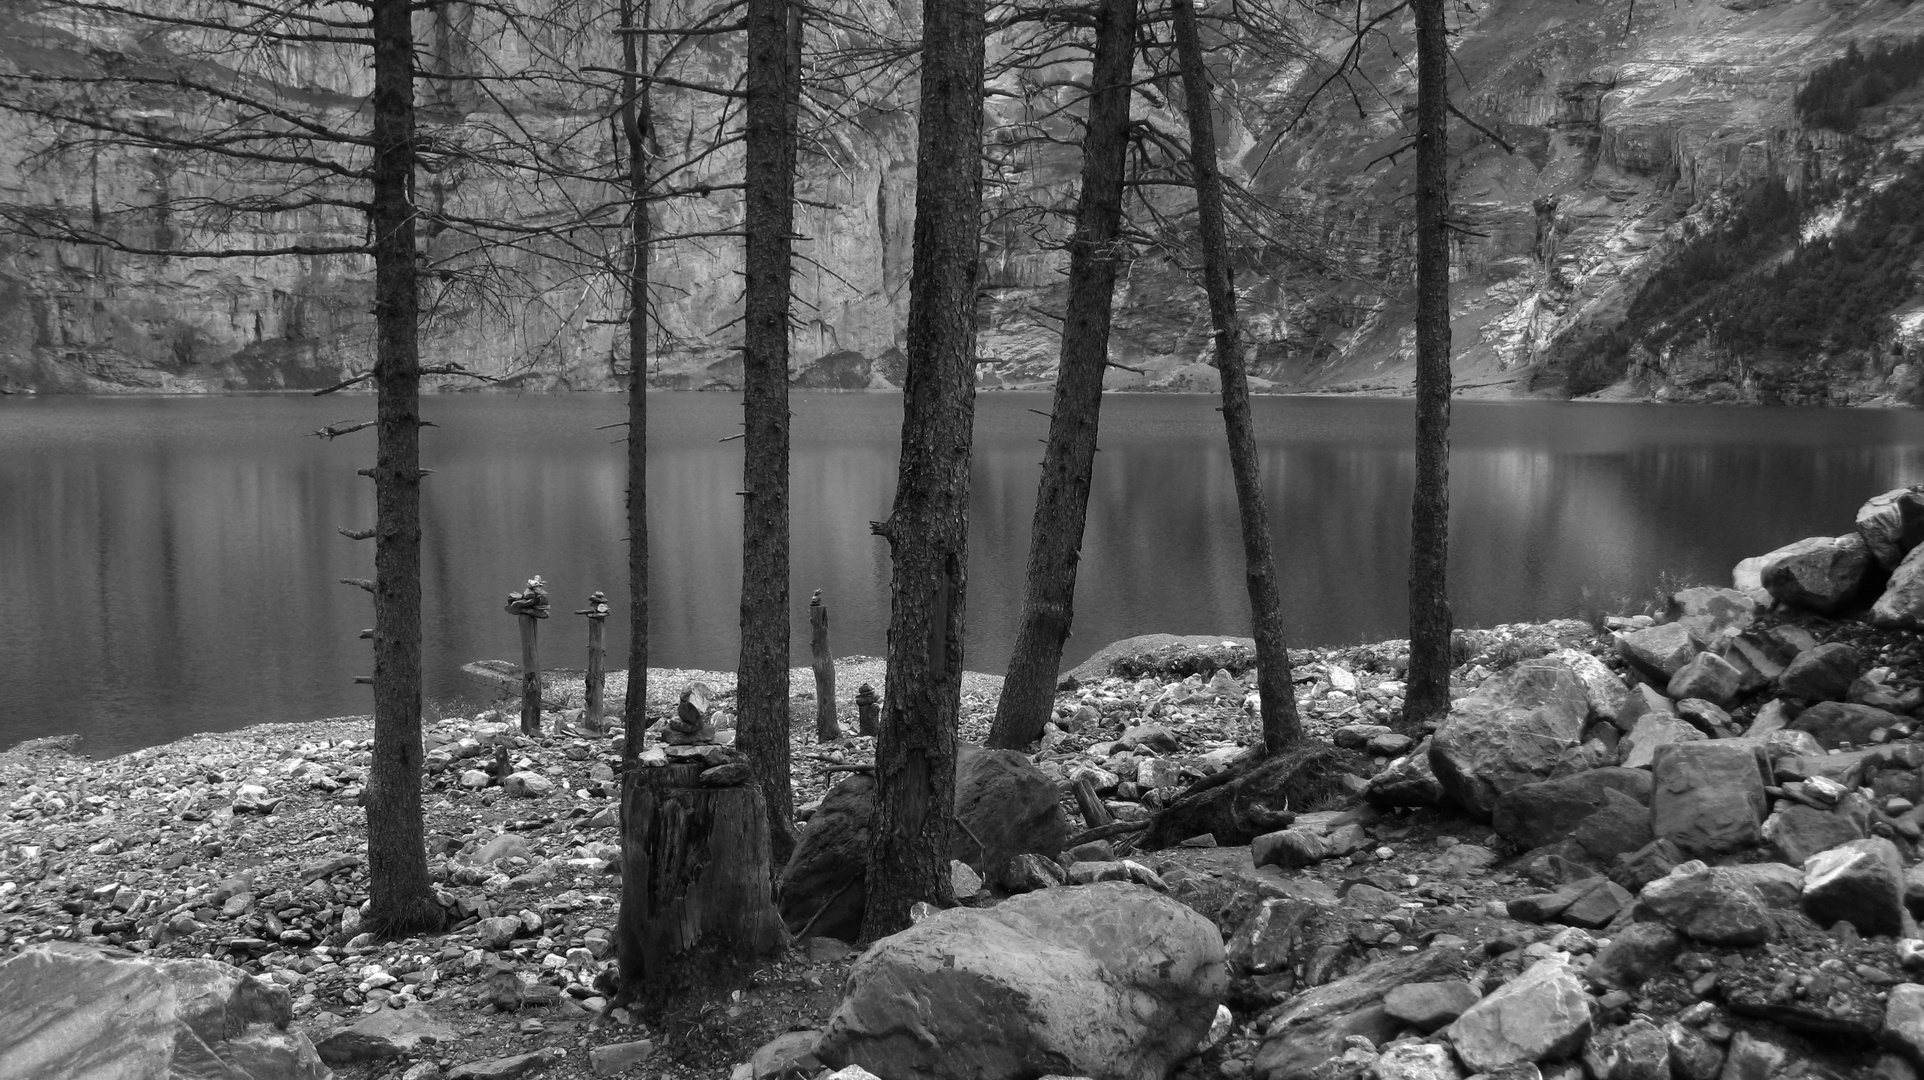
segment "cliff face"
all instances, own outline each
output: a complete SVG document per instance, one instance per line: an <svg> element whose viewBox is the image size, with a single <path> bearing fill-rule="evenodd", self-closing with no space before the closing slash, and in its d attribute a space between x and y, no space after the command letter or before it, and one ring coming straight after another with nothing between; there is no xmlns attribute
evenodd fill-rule
<svg viewBox="0 0 1924 1080"><path fill-rule="evenodd" d="M1756 357L1710 339L1639 337L1600 381L1584 363L1586 344L1625 324L1643 332L1658 321L1623 322L1652 278L1724 228L1761 180L1814 194L1804 232L1849 229L1864 200L1924 146L1924 92L1914 87L1867 111L1851 135L1805 125L1792 101L1810 73L1857 43L1924 36L1924 4L1814 0L1683 0L1675 4L1494 0L1458 14L1456 104L1486 132L1456 124L1455 371L1465 393L1579 392L1609 381L1609 395L1742 400L1871 400L1909 391L1924 328L1917 288L1880 313L1875 345ZM1304 109L1303 96L1322 77L1312 63L1230 67L1219 130L1230 176L1283 210L1264 238L1246 238L1239 276L1260 389L1407 393L1413 381L1409 153L1398 153L1414 103L1409 34L1399 25L1366 46L1353 93L1334 86ZM214 261L158 258L0 238L0 386L88 392L294 388L326 385L370 364L369 265L356 256L297 256ZM914 121L891 96L821 134L803 167L794 359L799 386L855 388L898 385L913 216ZM610 389L626 361L615 291L607 274L569 273L518 253L527 286L512 302L448 289L427 325L424 354L536 388ZM1054 373L1062 220L1023 208L1071 206L1078 163L1071 148L1009 139L991 148L981 372L984 386L1046 386ZM662 246L654 260L659 326L650 377L665 388L737 386L740 241L697 236ZM1114 388L1213 390L1206 309L1186 274L1167 257L1142 255L1118 288ZM0 198L31 204L151 205L159 195L217 187L205 167L106 151L44 163L21 155L40 133L0 112ZM107 52L167 51L170 38L134 39L107 23L0 13L0 62L16 70L78 70ZM284 69L324 116L350 117L360 76L336 58L292 56ZM1081 73L1069 64L991 87L991 127L1014 132L1062 99L1049 78ZM655 139L665 161L702 140L721 120L713 101L665 93ZM658 234L723 233L739 215L736 191L660 205ZM277 218L282 241L355 238L359 220L338 210ZM683 57L682 77L727 83L740 64L723 39L708 39ZM423 99L443 124L486 123L487 105L424 86ZM438 179L430 197L514 205L486 176ZM1331 61L1350 44L1342 26L1305 15L1297 28L1308 48ZM533 111L550 127L596 126L594 105L554 100ZM728 147L688 175L718 184L739 173L739 149ZM155 125L179 123L163 98L113 103ZM1138 105L1139 118L1174 131L1180 123L1152 91ZM177 237L208 224L147 221L152 235ZM445 50L450 65L514 61ZM1786 253L1750 251L1760 272Z"/></svg>

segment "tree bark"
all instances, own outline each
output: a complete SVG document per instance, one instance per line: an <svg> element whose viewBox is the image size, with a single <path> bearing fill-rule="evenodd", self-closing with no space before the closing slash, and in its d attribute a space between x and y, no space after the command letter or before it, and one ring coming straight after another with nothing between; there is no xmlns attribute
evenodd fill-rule
<svg viewBox="0 0 1924 1080"><path fill-rule="evenodd" d="M1239 506L1258 673L1264 751L1274 756L1301 738L1282 621L1280 591L1257 455L1224 216L1222 189L1213 127L1214 115L1193 6L1186 0L1172 0L1170 7L1185 95L1192 173L1196 188L1205 285L1215 332L1215 347L1231 467Z"/></svg>
<svg viewBox="0 0 1924 1080"><path fill-rule="evenodd" d="M789 0L748 0L745 195L744 471L743 546L737 703L739 712L737 746L748 755L766 804L776 864L785 863L794 846L789 733L789 608L788 355L794 183L794 131L789 93Z"/></svg>
<svg viewBox="0 0 1924 1080"><path fill-rule="evenodd" d="M372 11L374 79L371 101L373 149L370 221L375 272L377 430L374 667L375 735L366 795L371 922L379 933L397 936L440 927L444 917L430 886L422 818L420 513L417 249L411 192L414 168L414 57L409 4L403 0L375 0Z"/></svg>
<svg viewBox="0 0 1924 1080"><path fill-rule="evenodd" d="M630 223L630 261L626 278L628 339L629 343L626 522L628 529L629 644L625 695L622 770L624 785L638 772L638 755L649 722L646 715L648 656L648 540L646 466L647 401L645 393L648 362L647 311L649 218L645 199L650 186L644 136L650 118L646 85L631 75L624 78L619 121L626 145ZM617 953L621 1000L632 1000L642 983L644 963L641 938L626 928L638 924L642 881L635 866L624 859ZM622 33L623 70L635 73L646 60L646 35ZM619 15L622 28L646 27L650 23L646 1L622 0ZM624 845L636 839L635 823L629 819L624 798L621 824Z"/></svg>
<svg viewBox="0 0 1924 1080"><path fill-rule="evenodd" d="M699 784L700 764L637 769L625 777L623 787L624 836L622 850L624 881L621 938L634 940L639 962L635 982L624 985L624 998L646 1016L654 1015L678 996L745 982L748 969L787 943L788 935L772 901L767 818L756 786L704 787Z"/></svg>
<svg viewBox="0 0 1924 1080"><path fill-rule="evenodd" d="M863 937L869 941L905 928L914 901L949 902L948 855L953 824L956 742L962 663L981 194L982 87L985 31L982 0L924 0L915 224L906 341L908 355L898 485L889 519L873 527L889 541L893 565L884 714L876 750L878 797L869 855Z"/></svg>
<svg viewBox="0 0 1924 1080"><path fill-rule="evenodd" d="M1451 613L1447 599L1449 422L1451 383L1449 296L1448 175L1448 48L1443 0L1414 0L1418 58L1418 86L1416 164L1417 297L1416 302L1416 469L1412 507L1409 595L1411 655L1403 723L1408 729L1441 715L1449 706Z"/></svg>
<svg viewBox="0 0 1924 1080"><path fill-rule="evenodd" d="M1114 288L1122 253L1119 238L1139 0L1109 0L1099 9L1077 223L1070 241L1070 268L1058 374L1032 527L1023 606L1011 658L987 745L994 748L1022 749L1039 738L1051 711L1062 652L1072 625L1074 592L1096 448L1103 379L1107 364Z"/></svg>

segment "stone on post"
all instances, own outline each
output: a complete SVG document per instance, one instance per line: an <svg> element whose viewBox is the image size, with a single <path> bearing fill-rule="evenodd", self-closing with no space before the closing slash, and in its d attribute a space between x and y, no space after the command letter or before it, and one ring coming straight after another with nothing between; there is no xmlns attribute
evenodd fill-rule
<svg viewBox="0 0 1924 1080"><path fill-rule="evenodd" d="M879 699L872 685L864 683L859 686L855 699L858 715L858 732L864 736L874 736L879 734Z"/></svg>
<svg viewBox="0 0 1924 1080"><path fill-rule="evenodd" d="M584 688L584 709L581 724L588 732L600 732L602 724L606 653L603 634L610 607L604 593L598 589L588 598L588 607L575 613L588 619L588 657Z"/></svg>
<svg viewBox="0 0 1924 1080"><path fill-rule="evenodd" d="M522 694L520 727L523 734L533 736L540 734L541 687L537 651L537 620L549 618L549 601L544 580L538 575L529 580L525 590L510 593L506 610L518 617L522 650Z"/></svg>

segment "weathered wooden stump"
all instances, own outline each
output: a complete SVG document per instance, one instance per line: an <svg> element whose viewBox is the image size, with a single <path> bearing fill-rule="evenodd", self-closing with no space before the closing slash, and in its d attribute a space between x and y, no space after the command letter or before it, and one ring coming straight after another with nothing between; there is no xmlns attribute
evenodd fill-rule
<svg viewBox="0 0 1924 1080"><path fill-rule="evenodd" d="M538 575L528 580L526 590L510 593L506 610L518 617L522 651L522 697L520 727L523 734L533 736L540 734L541 720L540 672L537 653L537 620L549 618L549 601L544 580Z"/></svg>
<svg viewBox="0 0 1924 1080"><path fill-rule="evenodd" d="M724 747L677 747L672 764L634 769L624 777L622 867L624 898L620 931L622 999L646 1016L656 1015L678 998L742 984L752 967L787 944L787 932L772 901L769 826L763 800L738 752Z"/></svg>
<svg viewBox="0 0 1924 1080"><path fill-rule="evenodd" d="M596 590L589 598L588 607L575 613L588 618L588 656L584 687L583 725L589 732L599 732L602 727L603 701L605 678L605 662L604 627L610 608L604 593Z"/></svg>
<svg viewBox="0 0 1924 1080"><path fill-rule="evenodd" d="M828 634L828 611L822 600L821 590L814 590L809 609L813 669L816 687L817 731L818 742L837 742L842 736L836 712L835 693L835 672Z"/></svg>

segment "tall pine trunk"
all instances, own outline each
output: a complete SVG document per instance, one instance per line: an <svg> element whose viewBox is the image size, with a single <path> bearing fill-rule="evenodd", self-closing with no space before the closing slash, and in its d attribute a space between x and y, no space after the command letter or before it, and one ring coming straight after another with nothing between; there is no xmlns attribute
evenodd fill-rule
<svg viewBox="0 0 1924 1080"><path fill-rule="evenodd" d="M987 745L997 748L1022 748L1037 739L1051 712L1061 656L1072 626L1074 592L1096 448L1103 379L1107 364L1114 289L1120 259L1119 240L1139 0L1106 0L1098 14L1080 196L1075 230L1070 241L1070 268L1058 374L1033 523L1020 624Z"/></svg>
<svg viewBox="0 0 1924 1080"><path fill-rule="evenodd" d="M1224 216L1222 185L1217 159L1209 78L1204 65L1193 6L1186 0L1172 0L1170 7L1184 89L1190 140L1191 169L1196 188L1205 285L1215 332L1215 347L1231 467L1239 507L1257 661L1264 753L1274 755L1301 738L1282 621L1280 591L1257 455Z"/></svg>
<svg viewBox="0 0 1924 1080"><path fill-rule="evenodd" d="M788 350L794 185L794 131L789 93L789 0L748 0L745 195L746 252L745 258L743 558L740 601L737 744L747 755L765 799L775 866L784 864L794 845L789 736L789 608Z"/></svg>
<svg viewBox="0 0 1924 1080"><path fill-rule="evenodd" d="M1447 41L1443 0L1414 0L1418 55L1416 169L1417 296L1416 305L1416 469L1412 510L1409 594L1411 654L1404 723L1408 728L1439 716L1449 707L1451 613L1447 599L1449 422L1451 385L1449 294Z"/></svg>
<svg viewBox="0 0 1924 1080"><path fill-rule="evenodd" d="M956 731L962 672L967 526L974 391L984 44L983 0L924 0L913 261L906 337L907 367L898 485L890 516L873 528L890 543L893 566L883 714L876 748L877 800L869 853L862 937L870 941L907 927L913 902L951 900L948 861L953 814Z"/></svg>
<svg viewBox="0 0 1924 1080"><path fill-rule="evenodd" d="M624 743L621 762L624 791L637 771L640 748L649 722L646 715L648 648L648 531L646 489L646 376L648 364L647 311L649 220L646 201L649 185L644 135L649 121L647 87L631 74L623 79L620 121L627 152L627 180L630 203L630 261L625 283L629 348L626 521L628 529L629 623L628 675L624 703ZM631 1000L644 984L643 942L628 929L641 924L645 885L638 868L624 859L617 957L623 1001ZM622 33L623 69L634 74L646 60L646 37L637 33ZM636 0L622 0L619 15L622 29L636 29L649 24L645 5L638 14ZM641 840L638 823L627 820L624 794L622 827L624 844Z"/></svg>
<svg viewBox="0 0 1924 1080"><path fill-rule="evenodd" d="M440 927L444 916L430 889L422 819L420 511L417 252L412 197L414 162L414 64L410 6L405 0L375 0L372 12L374 75L371 227L375 277L377 419L374 669L375 734L366 794L371 923L380 933L397 936Z"/></svg>

